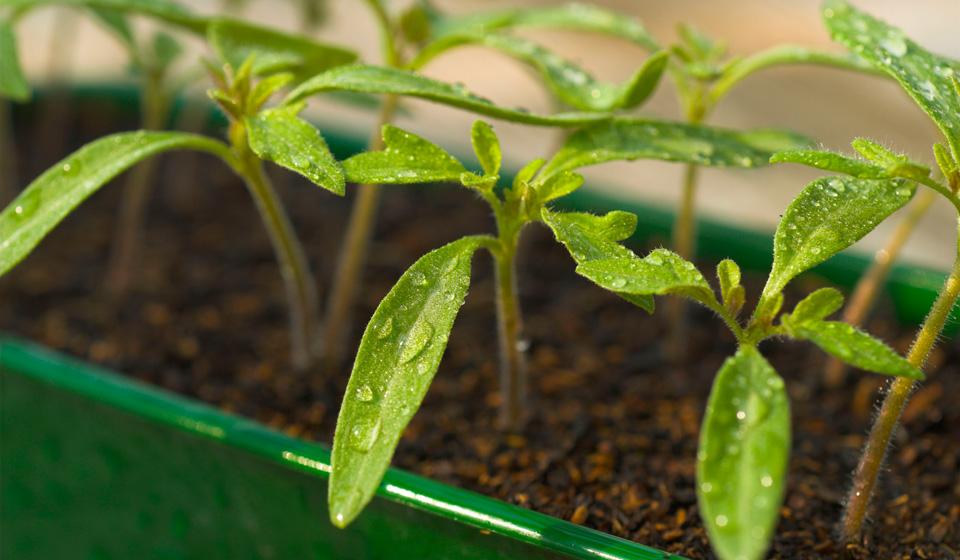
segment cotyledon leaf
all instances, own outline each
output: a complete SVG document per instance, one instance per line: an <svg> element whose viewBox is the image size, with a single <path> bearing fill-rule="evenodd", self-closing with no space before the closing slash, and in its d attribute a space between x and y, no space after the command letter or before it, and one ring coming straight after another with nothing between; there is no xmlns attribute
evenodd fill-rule
<svg viewBox="0 0 960 560"><path fill-rule="evenodd" d="M597 80L582 68L534 42L524 38L505 34L466 33L447 36L423 49L411 64L411 68L421 68L428 62L445 52L462 45L481 45L497 50L530 66L538 72L551 92L562 102L578 110L607 112L636 107L645 101L656 88L669 60L669 51L662 50L649 57L630 79L620 85Z"/></svg>
<svg viewBox="0 0 960 560"><path fill-rule="evenodd" d="M585 3L569 3L560 6L517 8L478 13L456 18L440 18L433 23L435 38L441 38L447 35L469 32L489 33L493 31L520 28L544 27L594 32L618 37L635 43L649 50L659 50L659 44L638 20L626 14L615 12Z"/></svg>
<svg viewBox="0 0 960 560"><path fill-rule="evenodd" d="M24 101L29 98L30 94L29 86L25 78L20 64L14 31L8 22L0 18L0 96L17 101Z"/></svg>
<svg viewBox="0 0 960 560"><path fill-rule="evenodd" d="M702 519L708 531L712 547L722 560L757 560L763 557L775 527L782 498L790 447L790 423L789 404L783 380L754 347L740 347L734 356L726 360L715 379L702 425L697 461L697 493Z"/></svg>
<svg viewBox="0 0 960 560"><path fill-rule="evenodd" d="M924 379L924 374L886 344L849 324L837 321L806 320L794 321L788 316L783 318L783 323L790 335L798 339L811 341L827 353L848 364L867 371L888 375L905 377L915 379Z"/></svg>
<svg viewBox="0 0 960 560"><path fill-rule="evenodd" d="M586 213L554 212L544 208L541 215L544 222L553 232L556 238L567 250L578 265L594 260L616 258L630 258L635 255L619 243L632 235L636 228L637 222L636 215L621 211L612 211L602 217ZM655 307L653 296L648 294L632 294L621 292L615 292L618 296L652 314Z"/></svg>
<svg viewBox="0 0 960 560"><path fill-rule="evenodd" d="M956 62L928 51L907 37L901 30L852 7L849 3L839 0L829 0L824 7L823 12L825 23L833 38L858 55L897 80L903 88L932 119L944 134L952 149L955 158L960 159L960 93L956 85L960 75L960 68Z"/></svg>
<svg viewBox="0 0 960 560"><path fill-rule="evenodd" d="M715 294L705 279L693 264L674 253L665 249L656 249L643 258L632 254L628 257L606 258L587 261L577 267L577 272L602 287L619 294L648 295L677 295L690 298L714 310L720 309Z"/></svg>
<svg viewBox="0 0 960 560"><path fill-rule="evenodd" d="M459 181L461 175L467 171L460 161L443 149L423 138L392 125L387 124L381 129L385 147L382 151L362 152L342 162L348 180L353 183L366 184L400 184Z"/></svg>
<svg viewBox="0 0 960 560"><path fill-rule="evenodd" d="M282 71L292 71L300 81L331 68L352 63L357 60L357 54L342 47L318 42L312 39L229 18L216 18L211 21L207 32L208 40L221 59L229 63L235 68L239 67L248 57L253 56L253 71L255 75L265 75Z"/></svg>
<svg viewBox="0 0 960 560"><path fill-rule="evenodd" d="M567 112L550 115L541 115L530 113L522 109L512 109L496 105L489 100L473 94L461 85L442 82L413 72L399 69L364 65L351 65L334 68L309 79L293 90L288 96L284 103L292 104L319 93L331 91L348 91L364 93L393 94L420 98L467 110L478 114L509 121L536 125L565 127L583 125L608 119L609 115L602 113Z"/></svg>
<svg viewBox="0 0 960 560"><path fill-rule="evenodd" d="M859 240L890 215L908 202L917 188L914 183L898 179L873 180L839 176L819 179L811 183L791 202L778 225L774 239L774 263L763 293L769 295L781 292L784 286L797 275L819 264Z"/></svg>
<svg viewBox="0 0 960 560"><path fill-rule="evenodd" d="M586 127L572 134L541 173L548 176L558 172L612 161L644 159L654 159L714 166L751 168L765 166L774 153L782 150L809 147L813 141L792 132L767 130L747 131L736 131L700 125L618 117L608 121Z"/></svg>
<svg viewBox="0 0 960 560"><path fill-rule="evenodd" d="M339 527L347 526L372 498L386 470L403 431L419 407L438 367L456 316L463 303L469 286L471 261L475 251L492 239L477 236L460 239L423 256L406 271L379 305L364 332L339 414L333 443L332 470L329 489L329 511L332 522Z"/></svg>
<svg viewBox="0 0 960 560"><path fill-rule="evenodd" d="M100 139L81 148L52 167L31 183L0 215L0 275L4 274L29 254L42 239L79 204L113 178L140 161L156 154L172 150L188 149L206 152L219 156L232 165L234 159L229 150L223 143L206 137L186 133L141 131L115 134Z"/></svg>
<svg viewBox="0 0 960 560"><path fill-rule="evenodd" d="M318 129L298 116L300 107L292 106L284 106L265 110L245 119L250 148L262 159L268 160L302 175L317 185L341 196L345 194L345 179L343 170L330 151L328 146Z"/></svg>

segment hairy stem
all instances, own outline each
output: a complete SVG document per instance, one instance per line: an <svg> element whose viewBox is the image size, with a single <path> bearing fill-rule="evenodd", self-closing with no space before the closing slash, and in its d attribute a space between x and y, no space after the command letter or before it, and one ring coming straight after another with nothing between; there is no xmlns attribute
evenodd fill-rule
<svg viewBox="0 0 960 560"><path fill-rule="evenodd" d="M850 298L843 315L843 322L855 326L862 325L873 306L892 268L905 244L916 228L919 222L936 198L936 192L924 189L910 207L906 216L902 219L884 247L876 253L869 269L859 281ZM831 358L826 365L824 381L827 387L836 388L842 384L847 368L843 362L835 358Z"/></svg>
<svg viewBox="0 0 960 560"><path fill-rule="evenodd" d="M860 533L885 455L890 439L908 399L915 382L906 378L897 378L890 383L878 415L872 427L855 473L852 487L848 494L847 503L841 525L841 536L848 541L854 541ZM916 337L907 357L908 361L917 368L922 368L938 338L960 293L960 254L958 254L952 270Z"/></svg>
<svg viewBox="0 0 960 560"><path fill-rule="evenodd" d="M358 192L352 210L344 240L340 252L331 290L327 299L327 308L322 339L325 366L329 368L339 367L344 359L346 336L349 331L352 320L352 310L359 290L370 241L376 222L376 215L380 197L380 185L362 185L357 188ZM378 125L371 135L368 150L380 150L384 148L381 133L382 125L392 122L398 101L396 95L387 95L383 102Z"/></svg>
<svg viewBox="0 0 960 560"><path fill-rule="evenodd" d="M501 399L499 421L504 430L518 431L522 428L526 419L526 372L526 358L522 346L522 323L518 295L515 263L519 231L501 232L499 253L495 254L496 294L498 334L500 353L500 383Z"/></svg>
<svg viewBox="0 0 960 560"><path fill-rule="evenodd" d="M291 362L295 369L302 370L310 366L314 357L315 337L318 320L315 286L303 249L279 198L264 171L261 162L250 149L242 131L232 131L230 136L234 141L234 148L239 160L238 169L255 201L263 222L268 231L281 272L290 309ZM233 127L240 126L234 123Z"/></svg>
<svg viewBox="0 0 960 560"><path fill-rule="evenodd" d="M684 259L693 260L695 253L696 224L695 207L699 168L696 164L687 164L685 168L681 199L673 229L673 250ZM687 302L682 298L671 298L667 304L668 323L672 329L666 344L666 351L668 359L675 363L681 361L685 351L685 345L688 328L687 321Z"/></svg>
<svg viewBox="0 0 960 560"><path fill-rule="evenodd" d="M136 275L138 255L141 249L147 202L158 158L149 158L133 168L128 178L122 201L107 272L106 287L112 297L119 300L127 293ZM143 128L147 130L163 130L168 114L169 100L163 86L163 77L158 73L148 72L144 79L142 117Z"/></svg>
<svg viewBox="0 0 960 560"><path fill-rule="evenodd" d="M17 158L15 154L16 145L13 129L11 104L5 100L0 99L0 171L0 207L3 207L15 197L18 186Z"/></svg>

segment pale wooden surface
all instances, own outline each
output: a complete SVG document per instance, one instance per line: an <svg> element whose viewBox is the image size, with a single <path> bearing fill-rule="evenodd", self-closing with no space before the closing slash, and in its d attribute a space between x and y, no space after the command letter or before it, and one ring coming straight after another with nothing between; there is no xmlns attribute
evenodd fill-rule
<svg viewBox="0 0 960 560"><path fill-rule="evenodd" d="M786 126L807 134L833 149L846 149L853 136L868 136L932 164L930 144L938 138L935 129L894 84L819 68L795 67L759 73L730 94L717 111L711 123L734 127ZM778 0L722 1L605 0L598 4L635 14L663 43L672 39L677 21L686 21L727 42L732 53L747 54L776 44L789 43L839 50L829 39L820 22L819 2ZM699 201L703 213L744 225L771 229L788 202L816 173L792 165L765 170L740 172L708 170L703 174ZM549 98L523 67L497 54L478 48L465 48L439 58L425 72L440 79L463 82L471 89L500 103L546 113L553 109ZM931 49L960 59L960 41L955 25L960 19L960 0L929 0L898 2L891 0L860 0L857 4L884 18L895 22ZM668 206L676 201L681 172L679 166L652 162L601 165L587 171L588 184ZM528 34L608 80L621 80L643 62L643 52L619 41L573 33L533 32ZM124 58L112 39L86 20L78 22L76 47L70 50L70 78L87 80L113 78L123 74ZM358 49L366 61L378 61L375 25L361 0L331 0L331 20L318 37ZM942 204L935 207L906 249L909 261L946 267L953 259L955 227L951 208ZM453 148L466 149L473 115L421 102L410 102L413 117L399 123ZM30 15L19 28L19 40L31 79L42 81L48 76L48 53L56 9L44 9ZM555 143L555 130L495 122L509 160L516 163L548 154ZM280 0L253 1L245 16L259 22L297 28L291 2ZM367 131L372 124L372 115L317 101L311 109L322 118ZM678 118L671 85L665 81L641 113L669 118ZM440 7L457 12L517 5L517 0L437 0ZM878 247L894 225L890 220L863 242L862 249ZM198 11L210 11L220 3L212 0L189 1Z"/></svg>

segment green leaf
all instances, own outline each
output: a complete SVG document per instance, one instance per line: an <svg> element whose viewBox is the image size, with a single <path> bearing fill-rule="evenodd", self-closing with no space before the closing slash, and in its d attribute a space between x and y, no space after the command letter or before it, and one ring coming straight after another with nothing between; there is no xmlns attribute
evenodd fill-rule
<svg viewBox="0 0 960 560"><path fill-rule="evenodd" d="M827 353L848 364L867 371L894 376L900 376L915 379L924 379L924 374L884 343L846 323L834 321L806 320L798 320L790 316L783 317L783 324L792 337L803 340L809 340Z"/></svg>
<svg viewBox="0 0 960 560"><path fill-rule="evenodd" d="M807 146L812 142L794 133L763 130L742 132L697 125L628 118L616 118L609 121L587 127L572 134L542 172L546 175L611 161L645 159L653 159L725 167L741 167L748 168L765 166L774 152L786 145L797 147Z"/></svg>
<svg viewBox="0 0 960 560"><path fill-rule="evenodd" d="M410 43L416 45L420 45L429 40L431 32L431 25L430 16L427 10L421 5L413 5L403 12L399 19L399 27L405 39Z"/></svg>
<svg viewBox="0 0 960 560"><path fill-rule="evenodd" d="M932 119L941 130L951 146L955 158L960 158L960 93L954 88L954 80L960 76L960 67L953 61L930 52L905 36L902 31L853 7L844 1L830 0L825 5L823 12L825 23L833 39L897 80L903 88Z"/></svg>
<svg viewBox="0 0 960 560"><path fill-rule="evenodd" d="M357 59L356 53L338 46L318 42L311 39L236 20L225 18L218 18L211 22L207 33L209 41L219 58L237 68L249 57L253 56L253 73L258 76L287 71L294 73L301 80L332 68L352 63Z"/></svg>
<svg viewBox="0 0 960 560"><path fill-rule="evenodd" d="M707 529L712 547L721 559L754 560L763 558L776 525L783 494L790 449L790 423L789 404L783 380L754 347L741 347L736 354L724 363L714 381L702 426L697 461L697 496L703 522Z"/></svg>
<svg viewBox="0 0 960 560"><path fill-rule="evenodd" d="M402 184L440 182L457 182L466 170L459 160L438 146L416 135L391 125L385 125L382 130L385 149L381 151L360 153L344 161L343 166L349 182L364 184Z"/></svg>
<svg viewBox="0 0 960 560"><path fill-rule="evenodd" d="M295 78L291 73L280 73L273 74L258 81L249 95L249 107L255 110L259 110L276 92L290 84ZM290 107L298 107L294 105Z"/></svg>
<svg viewBox="0 0 960 560"><path fill-rule="evenodd" d="M819 150L789 150L776 153L770 159L770 163L795 163L815 168L844 174L863 179L880 179L890 177L886 169L882 167L860 159L854 158L835 152Z"/></svg>
<svg viewBox="0 0 960 560"><path fill-rule="evenodd" d="M672 252L665 249L656 249L642 259L632 254L628 257L609 258L588 261L577 266L577 272L600 286L613 292L637 295L676 295L689 298L715 310L719 307L714 292L701 274L693 264Z"/></svg>
<svg viewBox="0 0 960 560"><path fill-rule="evenodd" d="M37 244L79 204L113 178L143 159L162 152L181 149L189 149L212 153L231 163L233 158L225 144L202 136L173 132L153 132L141 131L115 134L100 139L83 147L48 170L30 184L0 215L0 275L4 274L28 255Z"/></svg>
<svg viewBox="0 0 960 560"><path fill-rule="evenodd" d="M656 40L643 26L638 20L625 14L611 11L592 5L581 3L571 3L560 6L509 9L473 14L463 17L442 19L435 25L435 35L438 39L451 34L475 33L486 34L498 30L543 27L593 32L619 37L635 43L649 50L658 50L659 46Z"/></svg>
<svg viewBox="0 0 960 560"><path fill-rule="evenodd" d="M200 34L205 33L210 18L193 14L182 5L172 0L3 0L3 5L13 11L29 10L40 7L53 5L97 8L141 15L153 18L172 25Z"/></svg>
<svg viewBox="0 0 960 560"><path fill-rule="evenodd" d="M636 107L642 103L653 93L668 63L669 55L668 51L660 51L650 56L631 78L621 85L599 81L579 66L532 41L516 36L503 34L473 33L450 35L422 50L410 66L414 68L421 68L428 62L455 47L466 45L480 45L497 50L526 64L537 72L551 92L563 103L579 110L605 112Z"/></svg>
<svg viewBox="0 0 960 560"><path fill-rule="evenodd" d="M733 261L729 259L724 259L717 265L717 275L721 290L721 298L725 306L730 313L735 316L738 314L745 302L745 289L741 284L741 272L739 266Z"/></svg>
<svg viewBox="0 0 960 560"><path fill-rule="evenodd" d="M835 288L826 287L814 291L803 299L795 306L794 311L788 316L783 319L793 323L800 323L810 321L821 321L841 308L844 301L843 295Z"/></svg>
<svg viewBox="0 0 960 560"><path fill-rule="evenodd" d="M771 163L798 163L811 167L846 174L857 178L872 179L901 177L923 182L930 176L930 169L921 163L913 161L904 155L898 154L874 142L864 138L857 138L851 144L867 161L834 152L821 150L790 150L777 153L771 157Z"/></svg>
<svg viewBox="0 0 960 560"><path fill-rule="evenodd" d="M347 91L367 93L392 94L416 97L467 110L478 114L509 121L536 125L568 127L601 121L610 117L604 114L590 113L559 113L552 115L533 114L521 109L511 109L499 106L470 92L463 86L441 82L416 73L400 69L361 65L353 65L331 69L306 81L290 93L285 103L294 103L316 94L331 91Z"/></svg>
<svg viewBox="0 0 960 560"><path fill-rule="evenodd" d="M180 44L174 37L167 33L160 31L153 35L153 52L156 63L160 68L167 68L182 54L183 48Z"/></svg>
<svg viewBox="0 0 960 560"><path fill-rule="evenodd" d="M767 68L801 64L807 64L824 66L867 73L877 73L870 64L853 54L839 54L815 51L807 48L791 45L780 45L734 61L726 67L709 92L711 104L716 104L736 85L752 74Z"/></svg>
<svg viewBox="0 0 960 560"><path fill-rule="evenodd" d="M937 142L934 146L934 152L937 163L945 177L949 180L954 177L959 173L957 163L950 154L947 148Z"/></svg>
<svg viewBox="0 0 960 560"><path fill-rule="evenodd" d="M26 101L30 96L30 89L20 65L15 35L11 26L5 21L0 18L0 96L17 101Z"/></svg>
<svg viewBox="0 0 960 560"><path fill-rule="evenodd" d="M339 527L347 526L372 498L386 470L403 431L419 407L438 367L457 313L462 305L469 286L472 255L489 237L466 237L435 250L422 257L405 272L379 305L364 332L339 414L334 438L329 495L329 511L332 522Z"/></svg>
<svg viewBox="0 0 960 560"><path fill-rule="evenodd" d="M899 179L875 180L841 177L820 178L807 186L788 207L776 230L774 242L774 261L764 294L778 293L794 277L824 261L859 240L890 215L908 202L915 192L915 184Z"/></svg>
<svg viewBox="0 0 960 560"><path fill-rule="evenodd" d="M552 212L544 208L541 215L543 220L553 232L556 238L568 251L578 265L597 260L616 258L634 258L633 253L619 243L632 235L637 225L637 217L629 212L613 211L601 217L585 213L570 213ZM637 295L614 291L618 296L652 314L655 307L653 295Z"/></svg>
<svg viewBox="0 0 960 560"><path fill-rule="evenodd" d="M259 158L270 161L300 174L319 186L341 196L345 194L345 179L343 170L330 151L319 130L306 121L297 116L302 107L291 107L286 106L266 110L245 119L250 147Z"/></svg>
<svg viewBox="0 0 960 560"><path fill-rule="evenodd" d="M474 151L484 171L488 175L497 175L500 171L502 160L501 150L498 138L493 129L488 123L479 120L474 122L471 131L471 140Z"/></svg>
<svg viewBox="0 0 960 560"><path fill-rule="evenodd" d="M564 196L580 188L584 182L583 176L570 171L563 172L551 175L543 181L535 181L535 188L538 195L543 202L547 202Z"/></svg>

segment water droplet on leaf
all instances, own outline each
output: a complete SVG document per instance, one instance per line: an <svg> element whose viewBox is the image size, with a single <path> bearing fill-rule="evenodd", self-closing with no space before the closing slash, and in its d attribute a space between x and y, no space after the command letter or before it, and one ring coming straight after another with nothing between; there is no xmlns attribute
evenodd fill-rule
<svg viewBox="0 0 960 560"><path fill-rule="evenodd" d="M352 447L361 452L367 452L371 449L378 439L381 425L381 421L379 417L365 418L358 419L351 432L351 437L350 442Z"/></svg>

